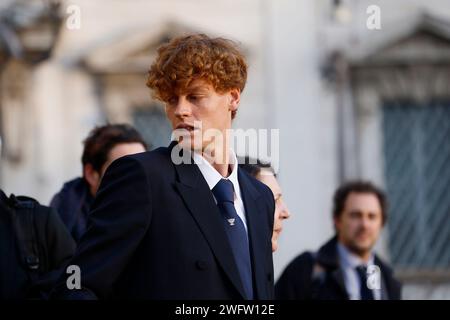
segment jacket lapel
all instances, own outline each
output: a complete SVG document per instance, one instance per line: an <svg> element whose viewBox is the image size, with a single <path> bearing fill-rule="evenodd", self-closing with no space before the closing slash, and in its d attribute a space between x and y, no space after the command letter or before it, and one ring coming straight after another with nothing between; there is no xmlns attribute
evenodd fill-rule
<svg viewBox="0 0 450 320"><path fill-rule="evenodd" d="M339 266L339 260L337 250L337 236L333 237L333 238L320 248L317 254L317 260L319 264L323 266L330 271L331 277L343 295L347 299L349 299L347 291L345 285L344 277L342 269Z"/></svg>
<svg viewBox="0 0 450 320"><path fill-rule="evenodd" d="M376 254L374 260L375 265L379 266L381 274L381 296L382 300L399 300L401 297L401 284L393 277L393 273L392 269L387 266Z"/></svg>
<svg viewBox="0 0 450 320"><path fill-rule="evenodd" d="M331 275L333 279L336 283L338 287L341 292L346 298L347 299L349 299L347 291L345 285L344 277L343 272L341 268L338 268L334 270Z"/></svg>
<svg viewBox="0 0 450 320"><path fill-rule="evenodd" d="M186 164L182 163L175 166L179 179L175 184L175 186L190 212L202 231L217 260L235 287L244 299L245 294L227 237L221 218L221 214L215 202L211 192L199 169L191 159L191 164Z"/></svg>
<svg viewBox="0 0 450 320"><path fill-rule="evenodd" d="M238 178L245 209L246 215L250 249L255 288L254 289L257 299L268 299L270 294L267 290L267 285L265 282L267 276L265 269L265 259L267 250L272 250L268 247L271 241L267 241L268 237L267 233L262 226L267 219L265 215L267 210L258 199L262 196L252 184L248 177L243 174L240 168L238 170Z"/></svg>

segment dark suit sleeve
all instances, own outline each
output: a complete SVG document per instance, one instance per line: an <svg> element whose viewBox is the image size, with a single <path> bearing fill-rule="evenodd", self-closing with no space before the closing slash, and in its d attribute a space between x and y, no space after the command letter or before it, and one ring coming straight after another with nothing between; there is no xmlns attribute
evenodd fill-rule
<svg viewBox="0 0 450 320"><path fill-rule="evenodd" d="M49 254L48 261L49 265L49 269L52 270L59 268L65 264L71 258L75 251L76 246L75 242L59 217L55 209L49 208L46 227L47 242L47 246Z"/></svg>
<svg viewBox="0 0 450 320"><path fill-rule="evenodd" d="M116 281L126 266L145 234L151 220L151 187L141 163L133 158L127 156L114 161L107 170L103 178L89 216L87 232L81 238L75 255L69 264L79 266L81 273L81 282L82 290L67 290L66 280L69 275L64 274L61 278L56 289L52 294L52 298L84 299L109 298Z"/></svg>

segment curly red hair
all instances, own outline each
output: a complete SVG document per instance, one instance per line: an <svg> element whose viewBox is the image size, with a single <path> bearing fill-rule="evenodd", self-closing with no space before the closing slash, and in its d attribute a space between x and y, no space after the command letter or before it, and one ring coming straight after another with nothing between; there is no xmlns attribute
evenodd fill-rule
<svg viewBox="0 0 450 320"><path fill-rule="evenodd" d="M241 93L245 86L247 75L247 65L244 57L238 49L237 44L230 40L222 38L211 38L204 34L194 34L175 38L159 47L157 51L158 55L154 63L152 64L148 73L147 85L153 92L153 97L166 103L174 94L177 90L183 92L190 84L194 80L199 79L203 79L210 83L218 93L224 93L232 89L239 89ZM233 118L236 113L232 113Z"/></svg>

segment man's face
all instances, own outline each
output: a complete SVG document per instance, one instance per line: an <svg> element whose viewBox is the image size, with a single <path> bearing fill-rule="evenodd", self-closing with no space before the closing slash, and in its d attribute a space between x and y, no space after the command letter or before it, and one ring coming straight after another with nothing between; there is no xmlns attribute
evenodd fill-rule
<svg viewBox="0 0 450 320"><path fill-rule="evenodd" d="M173 96L166 102L165 107L166 113L168 118L171 123L173 130L180 129L184 129L189 132L191 142L190 149L204 150L206 146L213 141L212 136L207 134L212 132L211 130L225 134L227 129L231 129L231 114L233 110L237 110L239 104L240 94L238 89L230 90L222 94L216 91L211 84L202 79L196 79L190 84L187 89L182 92L175 92ZM194 147L194 135L200 137L199 145Z"/></svg>
<svg viewBox="0 0 450 320"><path fill-rule="evenodd" d="M274 195L275 203L275 209L274 224L272 238L272 251L276 251L278 247L278 238L282 231L282 224L284 219L288 219L290 217L290 213L282 198L282 192L277 180L271 171L262 169L260 174L258 174L257 179L267 185L271 190Z"/></svg>
<svg viewBox="0 0 450 320"><path fill-rule="evenodd" d="M338 234L338 238L340 242L353 252L360 256L366 254L371 251L378 238L382 228L382 209L379 201L376 195L372 193L367 193L351 192L347 197L343 211L335 220L335 224Z"/></svg>

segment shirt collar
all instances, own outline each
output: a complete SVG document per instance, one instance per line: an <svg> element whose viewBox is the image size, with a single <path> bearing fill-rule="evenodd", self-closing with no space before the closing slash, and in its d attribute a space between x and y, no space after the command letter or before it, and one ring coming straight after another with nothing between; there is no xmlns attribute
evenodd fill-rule
<svg viewBox="0 0 450 320"><path fill-rule="evenodd" d="M229 162L232 167L232 171L230 175L226 178L223 177L203 156L196 152L192 152L194 163L198 166L211 191L221 179L226 179L230 180L233 184L235 191L239 190L238 176L237 173L238 168L236 155L232 149L230 149L229 156Z"/></svg>
<svg viewBox="0 0 450 320"><path fill-rule="evenodd" d="M340 243L338 243L337 246L340 261L343 267L356 268L357 266L364 265L373 265L374 263L374 256L372 252L371 255L367 264L361 259L349 250L343 245Z"/></svg>

